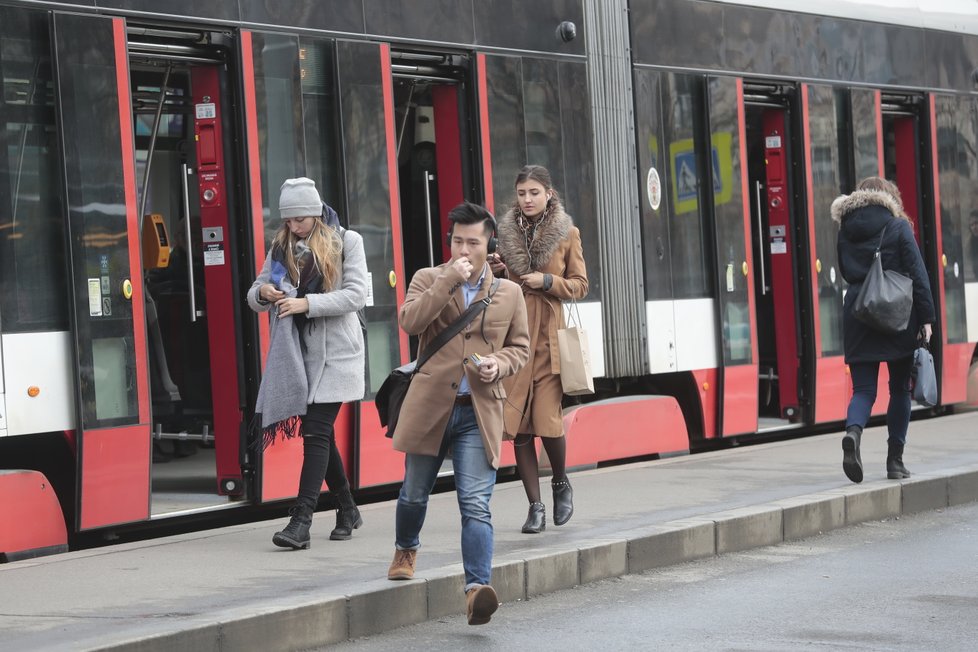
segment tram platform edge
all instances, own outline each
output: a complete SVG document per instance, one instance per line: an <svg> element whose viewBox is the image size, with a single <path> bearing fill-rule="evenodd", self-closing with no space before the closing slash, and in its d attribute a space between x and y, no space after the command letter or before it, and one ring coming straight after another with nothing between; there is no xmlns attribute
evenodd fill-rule
<svg viewBox="0 0 978 652"><path fill-rule="evenodd" d="M459 517L454 493L432 495L414 581L386 581L386 572L393 550L394 501L363 507L364 525L349 542L331 542L332 512L315 514L312 546L307 552L276 549L269 540L285 521L268 521L0 565L0 639L5 649L166 650L308 649L436 618L454 618L460 630L466 630L459 546ZM492 580L502 602L513 602L598 580L814 536L830 530L978 500L978 411L912 423L905 461L915 475L903 481L885 479L886 428L867 428L861 451L867 478L859 485L848 483L841 470L840 433L574 473L575 518L560 528L549 525L541 536L519 533L527 506L522 488L513 483L498 486L493 501L496 553ZM550 492L544 483L544 500L550 512ZM488 627L505 626L504 619L495 619Z"/></svg>

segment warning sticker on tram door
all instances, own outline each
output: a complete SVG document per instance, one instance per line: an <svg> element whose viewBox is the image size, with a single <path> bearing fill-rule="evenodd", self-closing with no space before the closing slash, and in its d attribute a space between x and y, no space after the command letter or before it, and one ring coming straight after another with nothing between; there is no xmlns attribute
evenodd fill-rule
<svg viewBox="0 0 978 652"><path fill-rule="evenodd" d="M102 305L101 280L98 278L90 278L88 281L88 288L89 310L90 316L94 317L102 315Z"/></svg>
<svg viewBox="0 0 978 652"><path fill-rule="evenodd" d="M225 261L224 248L223 243L204 243L203 260L205 266L224 265Z"/></svg>
<svg viewBox="0 0 978 652"><path fill-rule="evenodd" d="M216 118L216 103L202 103L195 106L196 119L200 120L205 119L212 119Z"/></svg>

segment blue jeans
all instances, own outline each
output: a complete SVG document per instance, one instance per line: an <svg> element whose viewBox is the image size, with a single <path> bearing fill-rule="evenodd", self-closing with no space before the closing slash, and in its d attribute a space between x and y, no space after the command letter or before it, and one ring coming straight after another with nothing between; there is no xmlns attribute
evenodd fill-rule
<svg viewBox="0 0 978 652"><path fill-rule="evenodd" d="M489 505L496 477L496 471L488 461L472 405L455 405L449 420L438 456L407 454L405 461L405 478L398 498L396 512L396 548L403 550L417 550L420 545L419 535L425 519L429 495L446 454L451 449L458 503L462 522L461 545L466 591L474 585L490 583L493 548L493 530Z"/></svg>
<svg viewBox="0 0 978 652"><path fill-rule="evenodd" d="M913 357L887 361L889 376L889 402L887 412L888 443L893 444L905 445L910 418L911 400L910 378ZM854 425L863 428L869 419L877 394L879 362L864 362L849 364L853 386L853 396L849 405L846 422L846 428Z"/></svg>

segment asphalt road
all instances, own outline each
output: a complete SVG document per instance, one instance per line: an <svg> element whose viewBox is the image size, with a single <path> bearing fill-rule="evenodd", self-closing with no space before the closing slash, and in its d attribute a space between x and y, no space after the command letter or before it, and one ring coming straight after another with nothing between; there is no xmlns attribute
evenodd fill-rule
<svg viewBox="0 0 978 652"><path fill-rule="evenodd" d="M549 650L927 650L978 650L978 504L863 524L802 541L739 553L592 584L526 601L502 605L489 626L469 627L462 616L446 618L335 646L331 650L404 652L413 649L437 651L520 649Z"/></svg>

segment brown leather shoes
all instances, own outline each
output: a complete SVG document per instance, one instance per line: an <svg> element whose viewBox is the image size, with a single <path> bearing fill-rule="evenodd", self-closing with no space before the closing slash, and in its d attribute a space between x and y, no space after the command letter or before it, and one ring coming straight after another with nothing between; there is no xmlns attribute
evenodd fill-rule
<svg viewBox="0 0 978 652"><path fill-rule="evenodd" d="M487 624L499 606L498 598L493 588L488 585L478 585L466 591L468 625L480 625Z"/></svg>
<svg viewBox="0 0 978 652"><path fill-rule="evenodd" d="M389 580L408 580L414 578L415 565L417 550L404 550L396 549L393 560L389 568L388 577Z"/></svg>

